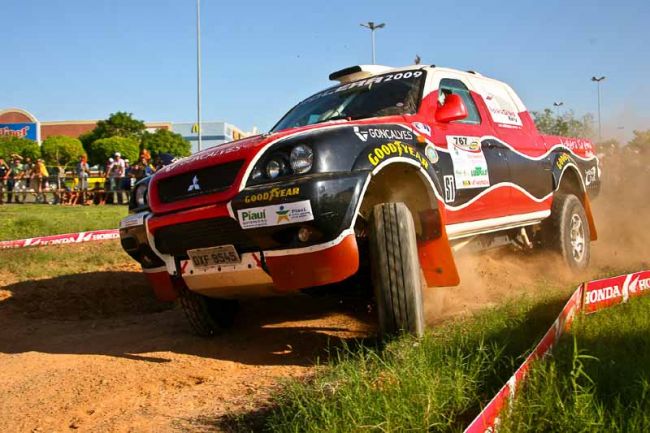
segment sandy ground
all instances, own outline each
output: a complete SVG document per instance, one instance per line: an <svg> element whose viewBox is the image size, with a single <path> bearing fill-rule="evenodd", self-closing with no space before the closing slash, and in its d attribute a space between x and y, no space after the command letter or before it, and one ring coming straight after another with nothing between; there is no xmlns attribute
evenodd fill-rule
<svg viewBox="0 0 650 433"><path fill-rule="evenodd" d="M212 340L192 336L181 310L152 300L142 274L131 269L28 282L18 282L4 287L12 293L0 306L0 432L60 432L73 430L99 432L222 431L221 416L257 407L264 402L280 378L300 376L312 371L319 358L327 357L326 348L343 340L365 336L372 330L371 317L364 304L332 298L291 297L244 303L236 329ZM55 297L48 299L38 293L50 292Z"/></svg>
<svg viewBox="0 0 650 433"><path fill-rule="evenodd" d="M223 417L261 407L282 378L303 376L314 371L316 362L326 358L328 347L373 334L373 315L363 302L336 298L289 297L245 303L233 332L211 339L193 337L180 309L154 301L142 276L132 264L121 268L35 281L6 281L0 292L0 432L137 432L220 431L229 429ZM599 200L596 211L601 237L593 246L593 263L588 273L578 276L567 274L559 261L547 254L531 254L495 252L461 259L460 268L463 281L460 287L426 290L425 297L427 317L431 325L467 314L524 293L536 293L549 287L567 288L578 281L617 269L636 270L650 266L650 230L631 221L650 210L644 193L628 200L624 206L608 207L611 200Z"/></svg>

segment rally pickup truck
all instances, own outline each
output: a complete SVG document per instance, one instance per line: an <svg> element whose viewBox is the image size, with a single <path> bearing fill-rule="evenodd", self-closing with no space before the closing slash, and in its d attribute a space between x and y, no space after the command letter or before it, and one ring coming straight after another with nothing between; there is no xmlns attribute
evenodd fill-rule
<svg viewBox="0 0 650 433"><path fill-rule="evenodd" d="M330 79L339 83L313 95L296 105L267 133L210 148L169 165L135 186L130 205L131 214L120 223L121 246L141 265L159 298L166 300L179 298L196 333L210 336L231 324L238 299L292 293L318 286L327 286L361 275L364 268L373 288L380 333L386 336L406 331L417 335L423 333L422 291L460 283L453 255L461 248L479 249L514 244L524 248L544 247L558 252L573 270L588 266L591 242L597 236L589 202L600 190L600 169L590 141L540 134L521 100L508 85L475 72L420 65L398 68L362 64L331 73Z"/></svg>

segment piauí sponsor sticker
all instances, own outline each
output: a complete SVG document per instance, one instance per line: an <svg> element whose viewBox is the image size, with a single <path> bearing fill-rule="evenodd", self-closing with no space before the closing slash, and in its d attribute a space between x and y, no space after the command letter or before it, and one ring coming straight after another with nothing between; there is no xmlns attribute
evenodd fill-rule
<svg viewBox="0 0 650 433"><path fill-rule="evenodd" d="M243 229L248 229L288 224L313 220L314 219L309 199L301 201L260 207L249 208L238 210L238 217L240 225Z"/></svg>

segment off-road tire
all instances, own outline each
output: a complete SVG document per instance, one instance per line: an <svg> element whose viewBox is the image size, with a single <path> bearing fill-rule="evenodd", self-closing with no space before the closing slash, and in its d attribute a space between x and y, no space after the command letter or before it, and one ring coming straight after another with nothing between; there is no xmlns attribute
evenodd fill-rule
<svg viewBox="0 0 650 433"><path fill-rule="evenodd" d="M180 293L179 300L187 319L195 333L200 336L209 337L219 334L224 330L231 327L234 321L235 316L239 308L237 300L218 299L207 297L194 292L184 287Z"/></svg>
<svg viewBox="0 0 650 433"><path fill-rule="evenodd" d="M550 216L545 223L543 229L544 236L543 240L546 247L559 253L565 262L572 271L579 271L584 269L588 266L590 259L590 234L588 222L584 208L580 200L574 194L557 194L554 198Z"/></svg>
<svg viewBox="0 0 650 433"><path fill-rule="evenodd" d="M421 273L417 250L416 234L412 215L404 203L384 203L374 206L370 227L370 250L371 272L378 313L380 336L385 337L405 333L422 336L424 329L424 319L422 299Z"/></svg>

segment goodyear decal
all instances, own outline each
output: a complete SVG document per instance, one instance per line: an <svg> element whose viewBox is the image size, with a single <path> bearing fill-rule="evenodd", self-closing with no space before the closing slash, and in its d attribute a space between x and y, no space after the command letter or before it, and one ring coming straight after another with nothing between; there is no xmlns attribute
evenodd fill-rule
<svg viewBox="0 0 650 433"><path fill-rule="evenodd" d="M566 163L570 161L570 156L566 153L561 153L558 157L556 161L556 167L561 170L562 170Z"/></svg>
<svg viewBox="0 0 650 433"><path fill-rule="evenodd" d="M258 193L245 196L243 201L246 203L251 203L260 202L271 201L278 198L291 197L299 195L300 191L300 187L290 187L288 188L274 188L268 191Z"/></svg>
<svg viewBox="0 0 650 433"><path fill-rule="evenodd" d="M368 154L368 161L374 166L376 166L385 159L393 157L400 157L405 156L417 160L424 169L429 168L429 161L425 158L412 146L399 141L394 141L374 147Z"/></svg>

